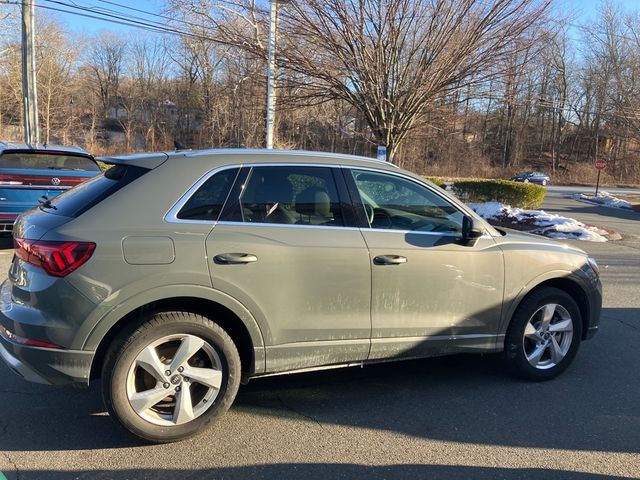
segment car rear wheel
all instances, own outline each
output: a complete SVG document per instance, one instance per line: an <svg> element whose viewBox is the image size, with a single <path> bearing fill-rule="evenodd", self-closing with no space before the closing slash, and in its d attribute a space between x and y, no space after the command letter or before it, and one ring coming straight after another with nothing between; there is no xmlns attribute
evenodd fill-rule
<svg viewBox="0 0 640 480"><path fill-rule="evenodd" d="M150 442L161 443L181 440L200 432L229 408L237 393L240 379L240 358L233 341L224 330L212 321L202 316L184 312L164 312L153 315L132 332L121 337L112 347L106 358L102 377L104 401L111 416L133 434Z"/></svg>
<svg viewBox="0 0 640 480"><path fill-rule="evenodd" d="M572 362L577 352L582 334L582 323L579 308L571 296L558 288L544 287L535 291L525 298L518 307L508 328L505 341L505 356L508 368L518 376L529 380L542 381L554 378L564 371Z"/></svg>

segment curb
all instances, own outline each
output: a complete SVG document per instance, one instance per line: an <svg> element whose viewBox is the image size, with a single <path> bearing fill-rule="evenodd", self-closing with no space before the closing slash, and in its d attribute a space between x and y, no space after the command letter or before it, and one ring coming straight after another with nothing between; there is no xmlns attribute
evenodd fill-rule
<svg viewBox="0 0 640 480"><path fill-rule="evenodd" d="M616 241L621 240L623 239L622 235L618 232L609 228L605 228L601 226L591 224L587 224L585 223L586 226L591 227L597 228L606 232L603 236L607 238L610 241Z"/></svg>
<svg viewBox="0 0 640 480"><path fill-rule="evenodd" d="M611 241L615 241L622 240L623 238L621 234L615 231L611 231L610 233L607 229L607 235L604 235Z"/></svg>

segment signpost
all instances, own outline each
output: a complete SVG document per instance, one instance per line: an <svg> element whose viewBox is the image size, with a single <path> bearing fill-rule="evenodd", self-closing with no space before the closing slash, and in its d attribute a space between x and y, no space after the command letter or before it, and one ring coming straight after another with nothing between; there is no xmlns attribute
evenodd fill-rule
<svg viewBox="0 0 640 480"><path fill-rule="evenodd" d="M385 162L387 159L387 147L385 146L378 146L377 149L377 160Z"/></svg>
<svg viewBox="0 0 640 480"><path fill-rule="evenodd" d="M596 168L598 172L597 177L597 182L596 186L595 195L597 198L599 188L600 176L602 170L606 168L606 160L602 158L596 160L595 164L595 168Z"/></svg>

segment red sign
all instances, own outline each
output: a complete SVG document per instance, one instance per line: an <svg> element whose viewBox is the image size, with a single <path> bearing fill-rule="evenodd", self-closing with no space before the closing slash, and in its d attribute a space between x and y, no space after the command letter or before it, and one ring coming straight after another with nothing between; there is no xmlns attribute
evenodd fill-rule
<svg viewBox="0 0 640 480"><path fill-rule="evenodd" d="M602 170L606 168L606 165L607 163L605 159L597 159L595 163L595 168L598 170Z"/></svg>

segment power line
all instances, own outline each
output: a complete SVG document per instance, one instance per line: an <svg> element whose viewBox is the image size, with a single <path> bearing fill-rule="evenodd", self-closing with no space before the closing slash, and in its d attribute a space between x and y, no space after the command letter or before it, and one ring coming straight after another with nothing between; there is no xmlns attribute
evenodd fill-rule
<svg viewBox="0 0 640 480"><path fill-rule="evenodd" d="M102 3L119 7L136 12L141 13L148 16L160 18L173 22L177 22L185 25L194 27L198 28L202 28L203 26L196 23L190 22L182 19L178 19L170 16L148 11L118 3L107 0L96 0ZM123 13L116 10L106 10L115 13ZM129 18L137 18L131 16Z"/></svg>
<svg viewBox="0 0 640 480"><path fill-rule="evenodd" d="M43 0L49 3L58 5L90 13L81 13L72 11L59 9L49 6L41 6L45 8L81 16L87 16L92 18L115 23L122 23L121 16L103 12L97 12L89 7L72 4L57 0ZM154 29L164 33L170 33L198 38L213 41L213 38L203 35L175 29L153 21L144 21L141 19L133 17L129 17L129 19L124 20L125 24L132 24L153 30ZM114 20L108 20L100 16L107 17Z"/></svg>
<svg viewBox="0 0 640 480"><path fill-rule="evenodd" d="M103 22L138 28L156 33L167 34L198 39L202 40L220 42L217 39L204 35L172 28L153 20L144 19L115 10L105 9L96 10L90 7L56 0L43 0L46 2L68 8L75 9L80 11L68 10L48 5L35 4L35 7L81 17L95 19ZM177 19L164 15L106 0L98 0L99 2L119 7L146 15L179 22L183 24L202 28L202 26L191 22ZM622 118L636 118L640 113L631 110L620 113L603 113L607 115ZM590 31L591 35L602 34L635 42L636 39L610 32ZM566 106L564 110L569 112L594 114L596 112L590 112ZM0 0L0 4L20 5L23 3L15 0ZM481 96L475 97L476 100L488 99L503 100L504 98ZM584 29L585 26L566 21L566 25ZM545 105L538 102L537 105L544 108L558 109L559 108ZM534 102L527 102L528 105L534 105ZM520 106L525 106L520 103L513 105Z"/></svg>
<svg viewBox="0 0 640 480"><path fill-rule="evenodd" d="M220 42L217 40L208 36L167 27L159 24L148 23L144 21L122 18L116 15L96 12L90 8L73 5L53 0L43 0L63 6L80 10L91 13L85 13L56 7L48 5L35 4L36 8L59 12L81 17L85 18L89 18L109 23L137 28L157 33L173 35L194 38L200 40L213 41ZM20 5L23 3L16 0L0 0L0 4L13 5ZM24 2L28 5L30 3Z"/></svg>
<svg viewBox="0 0 640 480"><path fill-rule="evenodd" d="M195 38L202 40L219 42L219 40L207 35L179 30L168 26L164 23L131 15L121 11L110 9L93 8L72 3L68 3L57 0L44 0L44 1L69 8L80 10L88 13L81 13L45 5L36 4L36 7L77 16L99 20L105 22L138 28L158 33L170 34ZM201 29L203 25L138 8L107 0L96 0L102 3L137 12L146 15ZM562 24L585 31L595 37L599 35L605 35L633 42L639 43L638 39L616 33L590 30L586 30L587 26L578 24L574 22L566 22ZM9 0L0 0L2 4L20 5L21 2ZM478 2L482 5L486 3Z"/></svg>

